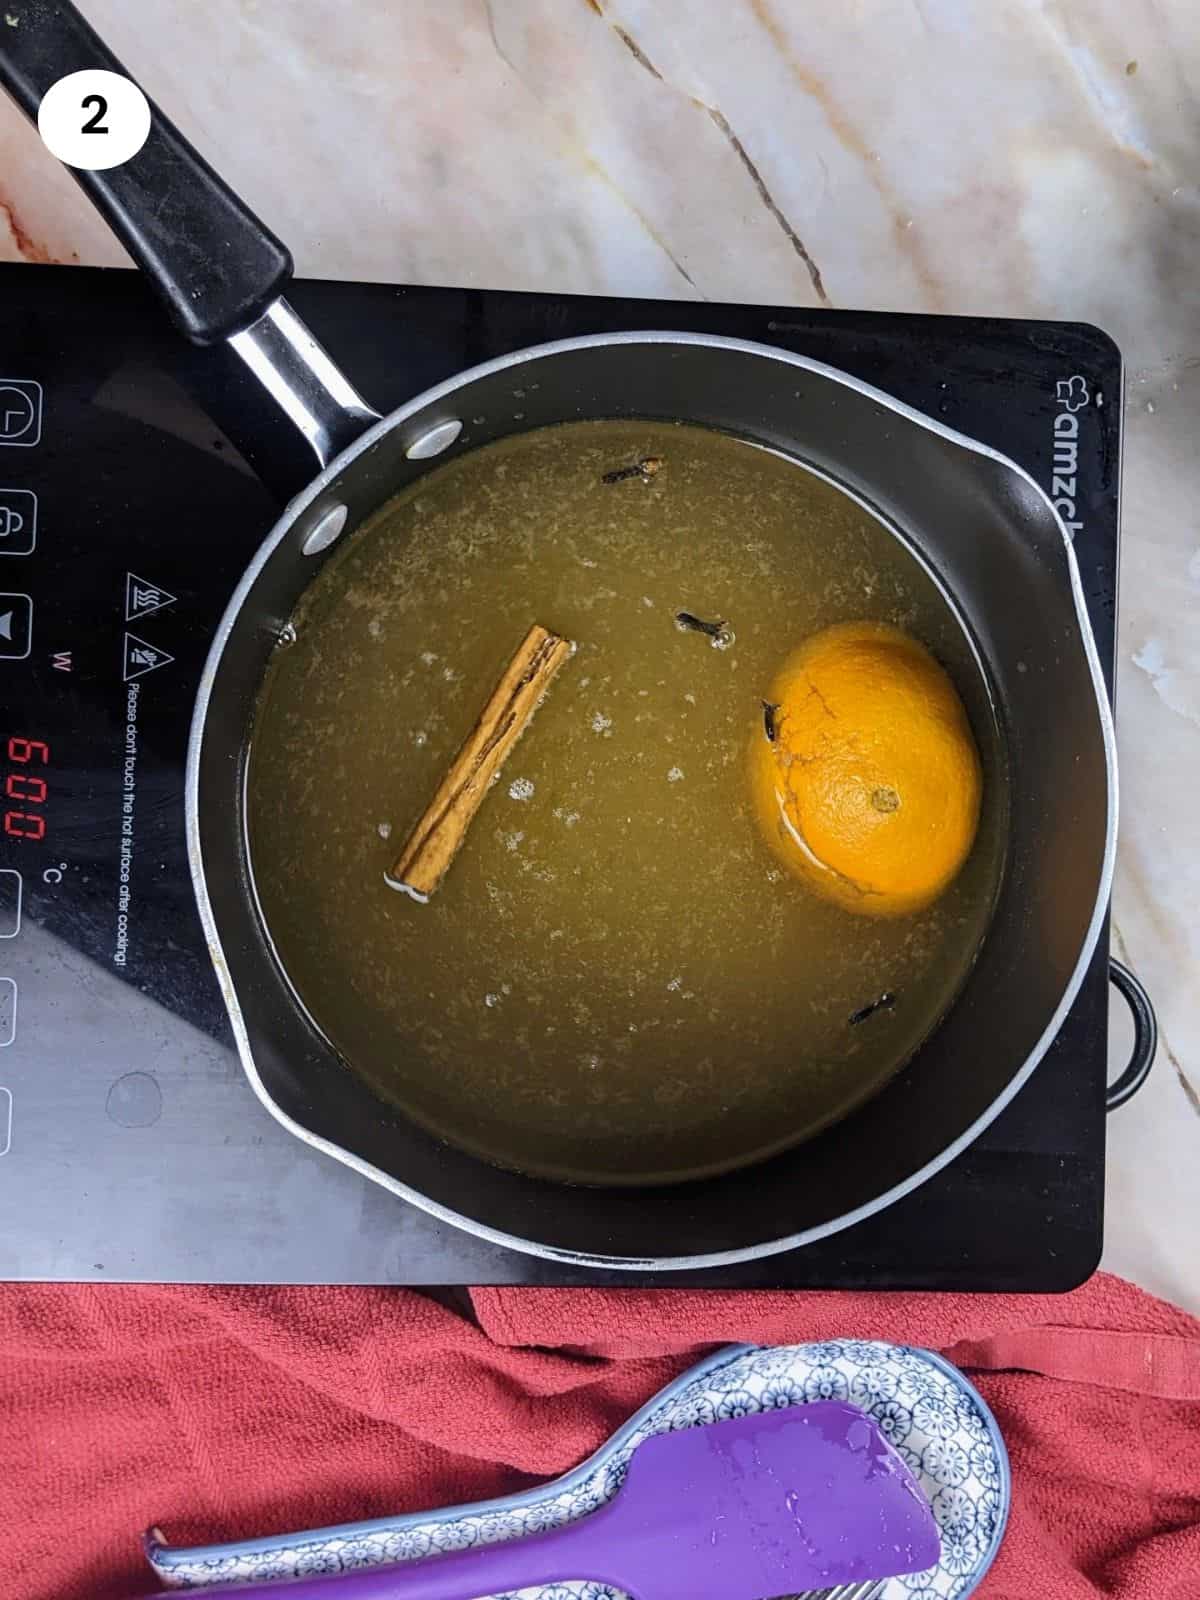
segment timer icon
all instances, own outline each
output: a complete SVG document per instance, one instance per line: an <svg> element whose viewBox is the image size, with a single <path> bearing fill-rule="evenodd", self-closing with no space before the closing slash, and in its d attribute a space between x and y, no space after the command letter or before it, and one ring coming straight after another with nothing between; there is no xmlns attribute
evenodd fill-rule
<svg viewBox="0 0 1200 1600"><path fill-rule="evenodd" d="M39 442L41 430L42 386L34 380L0 378L0 446L10 445L33 446Z"/></svg>

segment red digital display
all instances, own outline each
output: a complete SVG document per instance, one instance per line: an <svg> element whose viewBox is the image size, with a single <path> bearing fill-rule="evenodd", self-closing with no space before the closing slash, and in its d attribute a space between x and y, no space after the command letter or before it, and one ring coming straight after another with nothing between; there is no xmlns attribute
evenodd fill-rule
<svg viewBox="0 0 1200 1600"><path fill-rule="evenodd" d="M47 795L47 784L44 777L28 769L50 764L50 748L42 741L13 736L7 741L7 764L14 769L7 772L4 781L4 798L6 802L3 826L5 835L12 838L39 841L44 840L46 829L45 818L42 811Z"/></svg>

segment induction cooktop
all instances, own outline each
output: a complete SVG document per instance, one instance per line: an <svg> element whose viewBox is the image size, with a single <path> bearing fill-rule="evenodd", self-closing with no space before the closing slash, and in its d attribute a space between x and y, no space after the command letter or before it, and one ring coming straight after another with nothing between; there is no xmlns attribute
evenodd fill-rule
<svg viewBox="0 0 1200 1600"><path fill-rule="evenodd" d="M139 278L122 270L0 266L0 715L0 1275L11 1278L447 1284L596 1282L1061 1291L1086 1278L1100 1255L1103 1211L1107 932L1056 1043L1013 1103L958 1160L902 1202L834 1237L762 1261L681 1275L586 1271L495 1247L437 1221L292 1138L262 1108L242 1075L193 902L184 841L184 761L191 707L213 630L246 563L287 499L313 472L302 446L228 351L191 349L173 334ZM663 327L716 332L776 345L838 366L1013 457L1049 492L1073 537L1101 661L1111 694L1117 580L1122 368L1107 335L1083 325L297 281L288 297L371 403L385 411L460 369L528 344L609 329Z"/></svg>

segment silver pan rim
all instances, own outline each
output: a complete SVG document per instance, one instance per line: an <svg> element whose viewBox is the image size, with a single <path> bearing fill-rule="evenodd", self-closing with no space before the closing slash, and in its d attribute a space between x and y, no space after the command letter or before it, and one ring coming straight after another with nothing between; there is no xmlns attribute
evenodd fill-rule
<svg viewBox="0 0 1200 1600"><path fill-rule="evenodd" d="M189 737L185 789L188 859L201 922L245 1075L262 1106L293 1136L444 1223L499 1247L574 1267L632 1272L711 1269L774 1256L826 1238L871 1217L916 1190L968 1148L1014 1099L1053 1043L1082 985L1107 916L1115 864L1118 811L1117 762L1113 722L1073 546L1063 521L1044 491L1023 468L1002 453L943 424L856 377L805 356L749 341L667 329L591 335L530 346L468 369L409 400L371 426L292 499L251 560L221 617L201 675ZM976 1120L924 1167L861 1206L809 1229L731 1250L681 1256L613 1256L569 1250L498 1230L436 1201L292 1119L273 1099L261 1079L211 907L199 834L199 773L209 702L224 650L243 606L263 567L298 519L346 467L413 416L477 380L557 354L627 344L702 346L748 355L811 373L854 391L975 456L997 463L1042 501L1059 532L1083 650L1092 683L1105 754L1107 820L1104 853L1092 915L1071 976L1043 1035L1001 1092Z"/></svg>

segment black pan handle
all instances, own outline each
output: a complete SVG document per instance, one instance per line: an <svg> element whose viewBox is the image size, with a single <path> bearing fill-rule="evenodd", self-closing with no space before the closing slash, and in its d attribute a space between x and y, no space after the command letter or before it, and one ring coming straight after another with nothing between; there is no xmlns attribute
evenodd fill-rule
<svg viewBox="0 0 1200 1600"><path fill-rule="evenodd" d="M1146 990L1130 970L1115 958L1109 958L1109 976L1111 982L1128 1004L1134 1023L1135 1037L1130 1059L1119 1077L1108 1086L1106 1094L1106 1111L1111 1112L1124 1105L1144 1084L1151 1070L1157 1050L1158 1034L1156 1015Z"/></svg>
<svg viewBox="0 0 1200 1600"><path fill-rule="evenodd" d="M215 344L249 328L278 297L293 273L290 252L239 199L151 101L152 125L143 148L125 164L98 173L72 169L72 174L161 296L176 327L197 345ZM102 69L130 76L69 0L5 0L0 28L0 82L33 121L45 92L64 75L86 69Z"/></svg>
<svg viewBox="0 0 1200 1600"><path fill-rule="evenodd" d="M291 254L219 177L152 103L150 133L140 151L121 166L95 172L72 169L73 175L156 289L177 328L196 345L227 341L305 439L323 469L379 419L281 296L292 272ZM32 120L51 85L72 72L98 69L128 74L69 0L4 0L0 30L0 81Z"/></svg>

